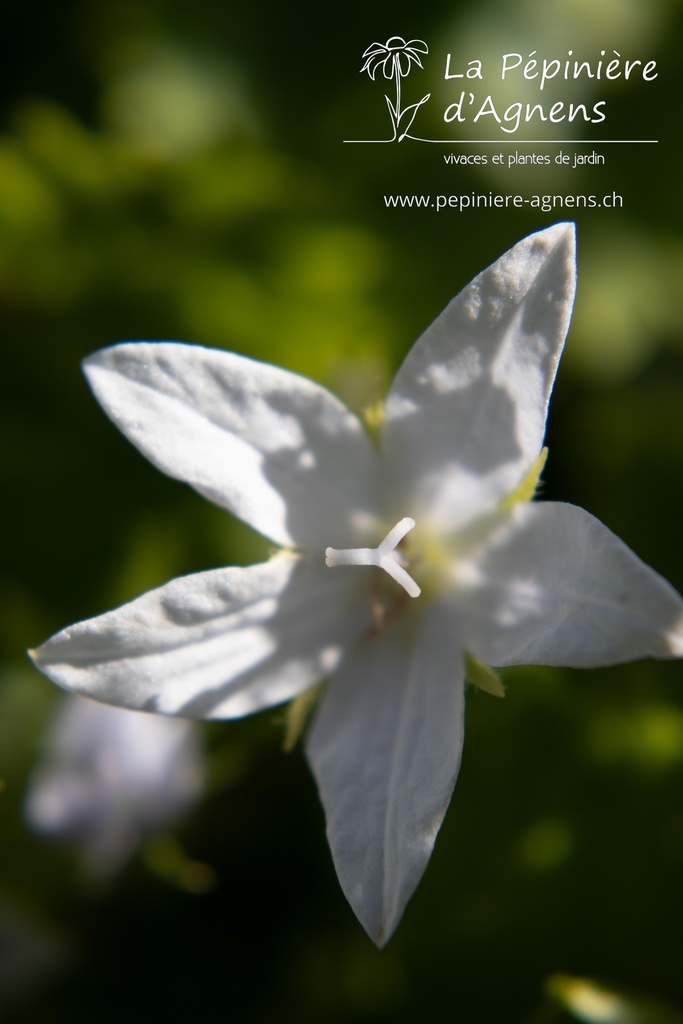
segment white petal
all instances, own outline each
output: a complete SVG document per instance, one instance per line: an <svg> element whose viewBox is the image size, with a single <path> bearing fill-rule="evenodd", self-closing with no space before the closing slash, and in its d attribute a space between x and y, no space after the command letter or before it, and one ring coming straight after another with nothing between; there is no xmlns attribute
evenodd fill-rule
<svg viewBox="0 0 683 1024"><path fill-rule="evenodd" d="M420 522L426 514L437 529L454 527L495 506L520 483L542 447L548 401L570 319L575 286L574 225L561 223L524 239L479 276L453 300L416 343L400 369L386 403L384 447L396 475L398 495L396 506Z"/></svg>
<svg viewBox="0 0 683 1024"><path fill-rule="evenodd" d="M424 872L451 795L459 767L463 738L464 682L461 650L454 639L452 617L435 606L422 618L403 622L380 636L365 640L332 680L307 739L306 749L326 813L328 838L341 885L356 915L377 945L386 942L398 924L406 904Z"/></svg>
<svg viewBox="0 0 683 1024"><path fill-rule="evenodd" d="M327 390L293 373L223 351L180 343L126 343L95 353L84 362L84 370L97 399L120 430L161 470L192 485L204 496L226 508L279 544L323 548L335 538L343 543L357 541L353 517L368 511L377 471L375 453L359 421Z"/></svg>
<svg viewBox="0 0 683 1024"><path fill-rule="evenodd" d="M176 579L118 609L62 630L31 654L37 666L58 685L101 701L132 709L196 718L236 718L293 698L333 670L338 663L344 646L370 624L369 602L357 601L357 578L333 578L322 560L314 562L295 556L282 555L267 563L243 568L225 568Z"/></svg>
<svg viewBox="0 0 683 1024"><path fill-rule="evenodd" d="M613 664L646 657L668 658L683 655L683 601L676 591L595 517L575 506L559 503L521 504L490 518L491 534L468 553L477 570L460 594L457 614L470 651L491 665L540 664L585 667ZM461 565L461 579L467 580L468 564Z"/></svg>

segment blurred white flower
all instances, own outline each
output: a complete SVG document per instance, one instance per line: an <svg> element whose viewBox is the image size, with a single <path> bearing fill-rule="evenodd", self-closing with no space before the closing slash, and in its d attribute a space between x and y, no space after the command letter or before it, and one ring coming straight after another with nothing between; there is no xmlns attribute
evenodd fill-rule
<svg viewBox="0 0 683 1024"><path fill-rule="evenodd" d="M203 758L197 726L191 722L148 715L109 706L79 697L69 697L59 708L49 728L44 756L31 777L25 808L29 823L39 832L76 842L87 866L95 873L107 874L119 869L147 835L175 824L200 797L203 789Z"/></svg>
<svg viewBox="0 0 683 1024"><path fill-rule="evenodd" d="M425 868L457 777L463 739L465 674L494 693L498 684L487 666L522 664L596 666L647 656L670 657L683 654L683 602L674 590L591 515L569 504L530 501L539 475L548 401L570 318L575 287L574 226L562 223L524 239L466 287L418 340L399 371L387 399L377 448L357 418L326 390L296 375L228 353L180 344L123 344L92 355L84 366L93 391L113 421L158 467L237 515L285 549L269 562L244 568L224 568L176 579L112 612L67 628L32 653L37 666L62 687L126 707L197 718L233 718L290 700L330 677L305 745L326 812L328 837L342 887L367 932L381 945L391 935Z"/></svg>

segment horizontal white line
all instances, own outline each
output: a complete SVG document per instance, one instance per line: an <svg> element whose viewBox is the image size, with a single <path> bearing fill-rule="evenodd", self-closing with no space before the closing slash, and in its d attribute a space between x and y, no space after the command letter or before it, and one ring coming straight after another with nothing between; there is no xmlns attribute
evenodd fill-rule
<svg viewBox="0 0 683 1024"><path fill-rule="evenodd" d="M568 144L577 145L591 145L597 147L608 144L658 144L659 140L648 139L644 140L586 140L564 139L553 140L503 139L488 140L478 139L468 140L464 139L442 140L410 139L414 141L453 146L463 144L487 144L548 145ZM344 143L355 144L372 144L389 142L389 140L343 140Z"/></svg>

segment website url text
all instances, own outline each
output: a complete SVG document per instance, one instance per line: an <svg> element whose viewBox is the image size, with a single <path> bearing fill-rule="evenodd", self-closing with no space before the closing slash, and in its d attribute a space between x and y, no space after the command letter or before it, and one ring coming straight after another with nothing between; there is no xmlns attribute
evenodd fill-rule
<svg viewBox="0 0 683 1024"><path fill-rule="evenodd" d="M501 209L531 207L547 212L557 209L603 208L608 209L623 209L623 196L615 192L601 196L591 195L533 195L526 197L517 194L481 193L472 193L457 195L383 195L385 206L391 208L431 208L440 211L451 209L463 212L467 210L493 208Z"/></svg>

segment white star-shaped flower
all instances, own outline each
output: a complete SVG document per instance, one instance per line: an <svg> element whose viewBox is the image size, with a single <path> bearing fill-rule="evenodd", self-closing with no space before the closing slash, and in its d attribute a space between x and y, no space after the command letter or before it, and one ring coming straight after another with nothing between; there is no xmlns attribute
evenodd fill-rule
<svg viewBox="0 0 683 1024"><path fill-rule="evenodd" d="M284 549L266 564L220 569L176 579L123 607L61 631L32 653L38 667L60 686L110 704L191 718L234 718L290 700L327 678L325 690L306 740L306 751L325 807L328 837L341 885L360 921L378 945L390 937L427 864L458 773L462 745L466 663L477 668L526 664L596 666L643 657L675 657L683 654L683 602L675 591L595 518L568 503L529 502L540 463L548 401L571 314L575 283L574 226L561 223L522 240L464 289L418 340L399 371L385 404L378 445L374 445L360 421L326 390L297 375L222 351L171 343L121 344L87 358L84 369L96 396L112 420L155 465L244 520Z"/></svg>

